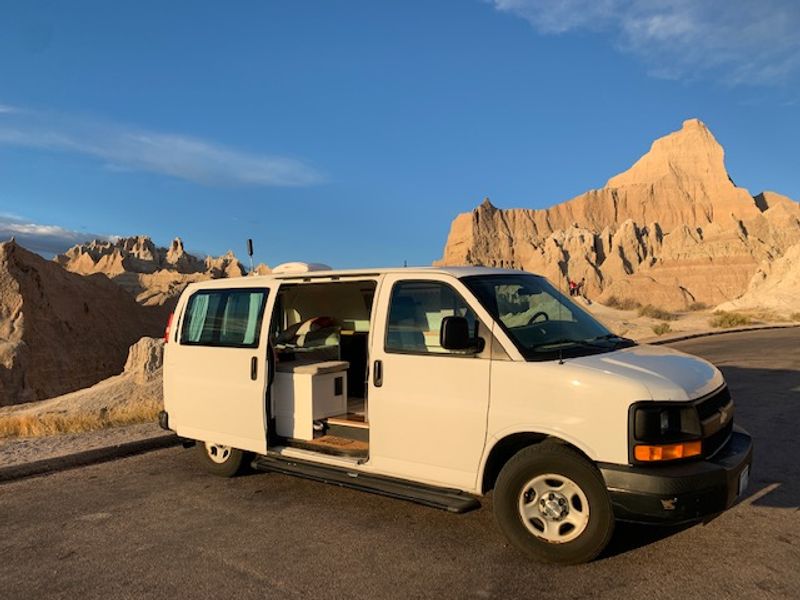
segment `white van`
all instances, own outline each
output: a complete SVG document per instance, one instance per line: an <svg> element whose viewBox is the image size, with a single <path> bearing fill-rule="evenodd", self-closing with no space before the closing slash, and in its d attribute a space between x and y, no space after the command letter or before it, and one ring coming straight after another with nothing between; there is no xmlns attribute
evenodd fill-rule
<svg viewBox="0 0 800 600"><path fill-rule="evenodd" d="M699 520L727 509L747 486L752 452L750 435L733 425L733 404L721 373L708 362L667 348L642 345L615 335L540 276L520 271L471 267L330 271L296 265L283 273L189 284L180 299L166 332L163 426L196 446L210 472L229 477L246 467L301 476L461 512L477 507L481 497L493 490L493 509L500 527L513 544L535 558L567 564L591 560L607 546L616 519L640 522L675 523Z"/></svg>

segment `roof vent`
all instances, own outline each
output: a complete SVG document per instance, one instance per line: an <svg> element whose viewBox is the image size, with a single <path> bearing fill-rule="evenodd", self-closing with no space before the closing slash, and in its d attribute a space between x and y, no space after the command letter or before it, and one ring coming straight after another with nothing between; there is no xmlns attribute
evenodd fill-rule
<svg viewBox="0 0 800 600"><path fill-rule="evenodd" d="M288 262L276 266L272 271L272 275L291 274L298 274L322 271L329 271L333 269L329 266L321 263Z"/></svg>

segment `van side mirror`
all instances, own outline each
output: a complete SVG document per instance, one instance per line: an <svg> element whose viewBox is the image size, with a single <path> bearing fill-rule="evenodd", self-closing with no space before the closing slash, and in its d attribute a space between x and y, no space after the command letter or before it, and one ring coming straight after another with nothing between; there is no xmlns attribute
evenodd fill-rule
<svg viewBox="0 0 800 600"><path fill-rule="evenodd" d="M466 318L458 316L447 316L442 321L440 331L440 344L442 348L455 351L465 351L480 352L483 348L483 339L471 337L469 329L469 324Z"/></svg>

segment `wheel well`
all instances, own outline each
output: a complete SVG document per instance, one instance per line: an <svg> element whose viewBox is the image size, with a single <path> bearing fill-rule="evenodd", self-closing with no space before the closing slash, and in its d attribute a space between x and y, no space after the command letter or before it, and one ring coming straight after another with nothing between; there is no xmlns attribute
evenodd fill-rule
<svg viewBox="0 0 800 600"><path fill-rule="evenodd" d="M485 493L494 488L498 475L507 461L524 448L548 440L568 446L578 451L581 455L586 456L581 450L559 438L540 433L530 432L522 432L509 435L497 442L491 450L484 469L481 488L481 492Z"/></svg>

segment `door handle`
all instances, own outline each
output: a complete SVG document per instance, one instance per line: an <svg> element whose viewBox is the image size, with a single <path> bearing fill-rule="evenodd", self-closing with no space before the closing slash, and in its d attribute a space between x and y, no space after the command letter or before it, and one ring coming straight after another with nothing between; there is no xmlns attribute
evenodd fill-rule
<svg viewBox="0 0 800 600"><path fill-rule="evenodd" d="M381 387L383 381L382 364L382 360L375 360L373 367L373 383L375 387Z"/></svg>
<svg viewBox="0 0 800 600"><path fill-rule="evenodd" d="M257 378L258 373L258 369L257 365L258 361L256 356L251 357L250 372L250 377L254 382Z"/></svg>

